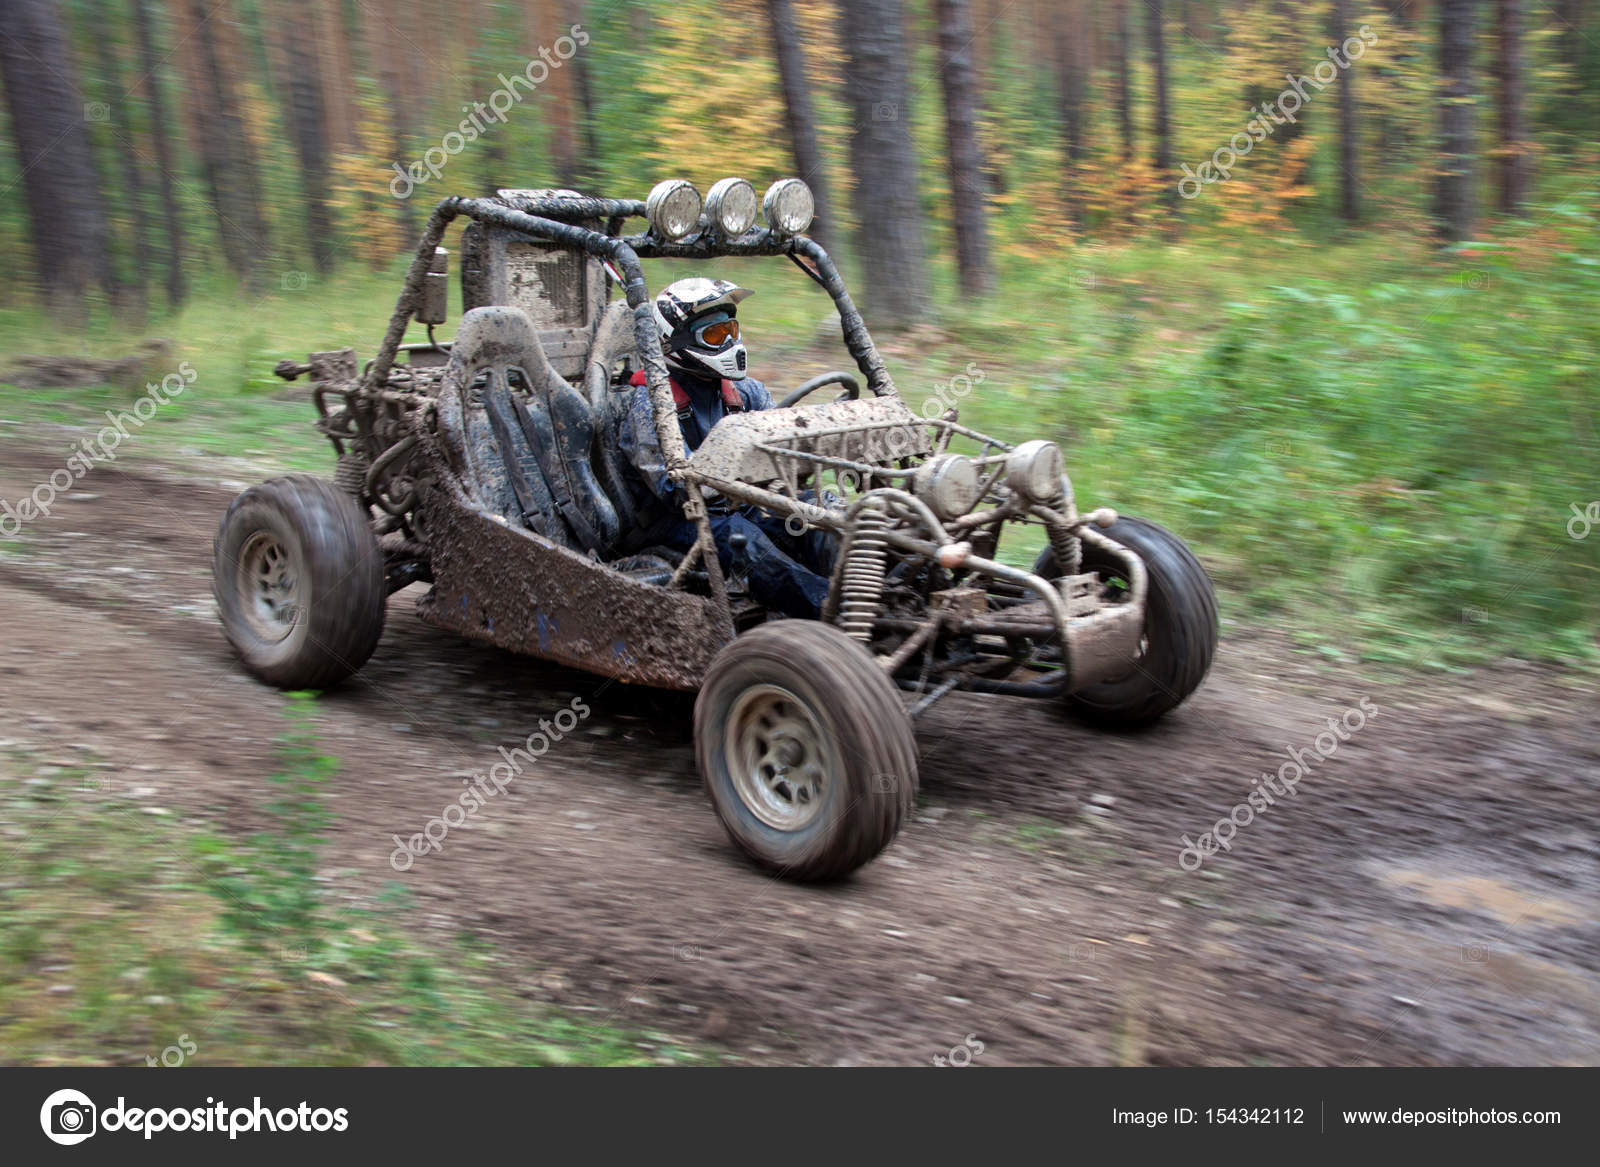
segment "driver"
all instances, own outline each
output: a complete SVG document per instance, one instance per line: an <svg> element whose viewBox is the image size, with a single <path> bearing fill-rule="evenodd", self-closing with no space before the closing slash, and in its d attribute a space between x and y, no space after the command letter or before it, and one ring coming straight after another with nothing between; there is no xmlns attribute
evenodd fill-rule
<svg viewBox="0 0 1600 1167"><path fill-rule="evenodd" d="M654 299L653 311L660 332L680 428L688 450L696 450L714 426L730 413L771 409L774 401L762 383L746 375L748 357L736 316L737 305L752 292L727 281L695 277L672 282ZM709 518L721 563L728 571L736 567L731 537L742 533L750 595L768 608L796 617L817 617L827 596L837 540L830 533L809 528L799 537L789 532L783 519L750 505L735 510L721 495L707 495ZM669 480L655 430L653 410L643 371L633 374L634 389L620 425L616 442L635 472L634 492L642 529L634 541L640 546L658 545L686 552L696 543L696 525L682 514L681 485Z"/></svg>

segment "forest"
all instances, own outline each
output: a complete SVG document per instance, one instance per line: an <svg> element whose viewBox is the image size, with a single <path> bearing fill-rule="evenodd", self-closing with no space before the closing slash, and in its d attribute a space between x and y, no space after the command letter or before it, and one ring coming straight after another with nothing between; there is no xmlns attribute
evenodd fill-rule
<svg viewBox="0 0 1600 1167"><path fill-rule="evenodd" d="M1336 221L1470 240L1591 159L1600 102L1600 51L1590 3L1245 0L1060 0L813 3L691 0L680 4L391 0L9 0L0 45L9 125L0 187L14 196L0 214L7 253L28 259L29 277L3 292L74 305L94 291L118 307L181 306L196 273L218 264L251 287L283 268L326 273L344 263L381 264L409 246L427 203L446 194L543 185L612 192L668 171L702 182L739 170L800 173L818 193L818 237L851 247L888 323L910 323L928 296L927 255L953 255L963 292L982 293L993 281L993 252L1206 228L1328 233Z"/></svg>
<svg viewBox="0 0 1600 1167"><path fill-rule="evenodd" d="M428 209L443 196L545 186L637 199L658 179L803 176L817 195L814 235L839 256L874 328L929 392L975 362L990 374L967 408L980 421L1048 420L1089 486L1178 513L1214 548L1210 566L1261 612L1304 601L1338 625L1309 635L1319 649L1447 659L1482 651L1593 652L1592 543L1524 571L1523 521L1551 531L1591 502L1597 346L1596 162L1600 162L1600 19L1591 0L1237 0L689 0L671 5L573 0L8 0L0 40L6 118L0 126L0 239L17 275L0 287L0 348L127 352L133 336L172 335L203 378L182 416L201 445L235 449L234 428L301 434L263 387L273 361L343 342L369 347ZM815 342L818 320L781 296L751 302L774 361ZM49 393L16 409L62 407Z"/></svg>

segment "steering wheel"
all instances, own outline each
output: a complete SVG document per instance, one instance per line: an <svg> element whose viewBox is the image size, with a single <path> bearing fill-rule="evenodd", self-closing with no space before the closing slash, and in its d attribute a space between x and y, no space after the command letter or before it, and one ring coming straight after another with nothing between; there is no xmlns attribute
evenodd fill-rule
<svg viewBox="0 0 1600 1167"><path fill-rule="evenodd" d="M785 408L796 404L817 389L829 384L837 383L845 388L845 397L852 400L858 399L860 394L860 383L854 375L840 371L830 371L815 376L807 380L781 400L778 404L778 408Z"/></svg>

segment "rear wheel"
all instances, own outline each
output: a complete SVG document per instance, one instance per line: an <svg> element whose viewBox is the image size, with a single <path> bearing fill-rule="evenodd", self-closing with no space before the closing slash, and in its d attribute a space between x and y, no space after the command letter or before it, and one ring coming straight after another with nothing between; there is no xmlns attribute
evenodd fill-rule
<svg viewBox="0 0 1600 1167"><path fill-rule="evenodd" d="M250 488L236 497L223 518L213 546L213 587L225 634L249 671L269 683L285 688L328 688L360 668L372 653L382 633L387 592L383 554L360 506L330 483L308 475L290 475Z"/></svg>
<svg viewBox="0 0 1600 1167"><path fill-rule="evenodd" d="M914 733L898 691L866 648L831 625L784 619L761 625L733 641L713 660L695 706L696 757L713 805L734 842L757 862L793 879L818 880L840 877L874 858L891 842L911 808L918 776Z"/></svg>
<svg viewBox="0 0 1600 1167"><path fill-rule="evenodd" d="M1145 626L1140 655L1126 675L1095 684L1067 696L1067 705L1094 723L1132 728L1155 721L1179 705L1200 685L1212 662L1217 641L1218 616L1214 587L1200 563L1179 538L1155 523L1127 516L1117 519L1103 534L1137 554L1147 568L1148 586ZM1110 591L1126 587L1122 564L1111 554L1086 541L1082 544L1084 572L1095 572ZM1060 575L1053 549L1046 548L1034 565L1034 573L1053 580Z"/></svg>

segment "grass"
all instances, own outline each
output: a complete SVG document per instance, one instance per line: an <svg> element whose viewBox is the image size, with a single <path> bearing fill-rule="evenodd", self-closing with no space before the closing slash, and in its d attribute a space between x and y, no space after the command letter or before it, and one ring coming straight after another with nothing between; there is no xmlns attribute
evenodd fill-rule
<svg viewBox="0 0 1600 1167"><path fill-rule="evenodd" d="M0 864L0 1063L40 1065L128 1064L317 1065L601 1065L680 1063L701 1057L668 1037L587 1024L554 1008L529 1003L533 981L527 966L465 937L438 947L402 930L408 911L399 893L387 894L377 910L335 910L319 870L328 820L318 794L337 766L316 749L305 701L293 708L265 829L246 839L196 829L112 789L101 769L64 767L15 756L0 766L0 825L7 847Z"/></svg>
<svg viewBox="0 0 1600 1167"><path fill-rule="evenodd" d="M1331 659L1458 668L1509 655L1590 667L1600 662L1600 535L1576 541L1565 530L1573 511L1600 498L1595 474L1600 393L1600 191L1583 179L1499 234L1451 252L1379 226L1329 239L1194 232L1180 243L1061 247L1029 258L1001 248L1000 290L977 304L957 302L948 266L935 265L935 307L909 335L878 337L903 392L915 408L971 366L983 379L960 404L963 421L1012 440L1048 435L1064 445L1081 506L1108 505L1167 524L1196 548L1222 588L1225 617L1286 628L1304 650ZM398 290L397 269L274 291L254 304L218 288L149 332L173 336L200 380L133 445L138 452L243 452L290 468L329 469L325 444L309 427L309 404L276 399L275 360L348 344L369 357ZM782 387L825 367L849 367L828 302L783 261L725 261L714 270L760 291L742 309L757 374ZM49 330L34 314L0 313L0 351L130 348L103 319L71 338ZM5 418L66 420L94 415L116 392L7 394ZM648 264L653 287L684 266ZM1035 548L1021 542L1002 555L1025 564Z"/></svg>
<svg viewBox="0 0 1600 1167"><path fill-rule="evenodd" d="M1062 839L1062 832L1059 825L1048 820L1028 818L1019 823L1012 834L1011 841L1017 848L1026 852L1037 852L1047 850Z"/></svg>

